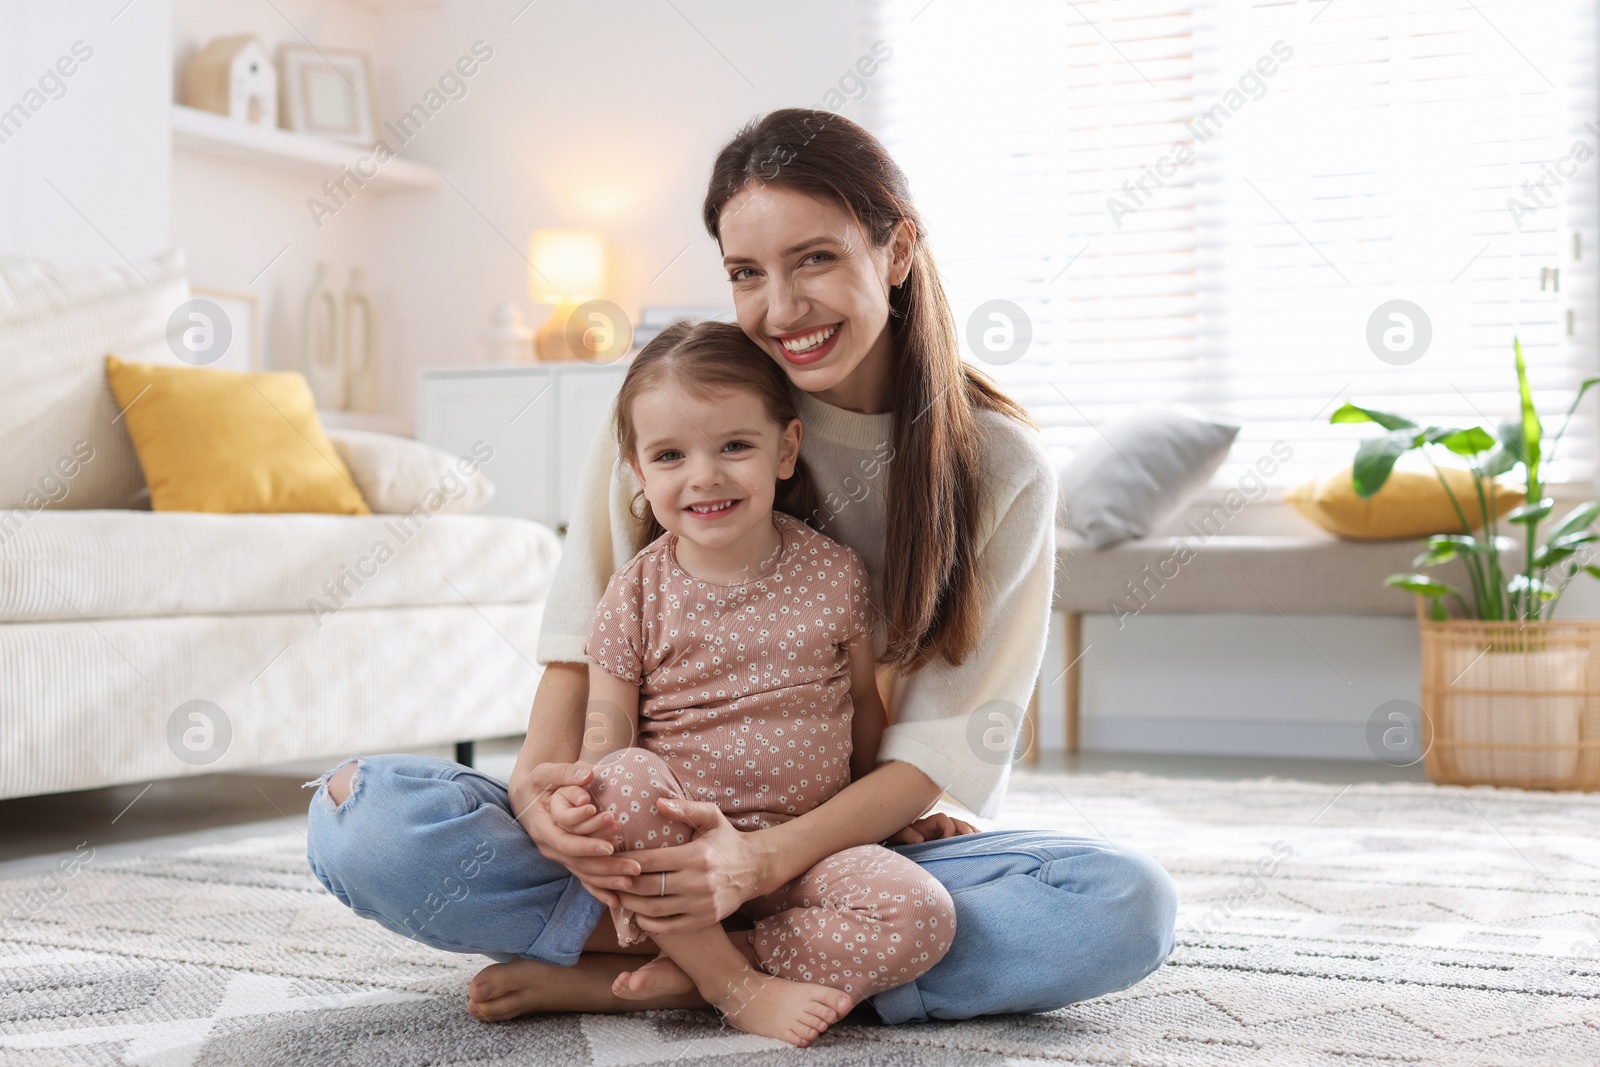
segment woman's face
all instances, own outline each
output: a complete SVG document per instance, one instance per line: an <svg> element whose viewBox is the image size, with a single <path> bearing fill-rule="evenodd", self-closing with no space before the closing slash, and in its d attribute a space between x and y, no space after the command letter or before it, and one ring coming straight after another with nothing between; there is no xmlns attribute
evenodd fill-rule
<svg viewBox="0 0 1600 1067"><path fill-rule="evenodd" d="M884 411L892 407L890 393L889 288L903 280L911 261L911 226L903 220L889 244L875 249L853 216L837 203L783 187L751 182L724 205L719 216L720 239L740 327L782 367L796 386L836 405L860 411Z"/></svg>

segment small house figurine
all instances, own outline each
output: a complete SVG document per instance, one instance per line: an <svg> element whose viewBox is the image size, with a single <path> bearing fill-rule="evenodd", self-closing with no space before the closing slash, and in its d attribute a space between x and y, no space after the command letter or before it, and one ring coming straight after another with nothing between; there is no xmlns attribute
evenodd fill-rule
<svg viewBox="0 0 1600 1067"><path fill-rule="evenodd" d="M263 45L253 34L215 38L191 58L186 71L185 101L188 106L224 115L234 120L268 128L277 127L277 73Z"/></svg>

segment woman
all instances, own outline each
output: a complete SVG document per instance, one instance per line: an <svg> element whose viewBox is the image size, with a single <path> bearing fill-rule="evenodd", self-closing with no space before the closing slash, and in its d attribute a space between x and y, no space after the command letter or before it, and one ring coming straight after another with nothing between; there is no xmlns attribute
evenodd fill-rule
<svg viewBox="0 0 1600 1067"><path fill-rule="evenodd" d="M891 710L876 769L807 814L764 831L740 832L711 804L682 804L673 817L699 832L689 844L621 857L600 836L578 836L552 818L548 794L563 784L587 784L591 771L575 763L586 726L587 675L581 647L607 579L632 555L634 487L603 432L578 490L578 507L545 615L538 656L546 665L510 786L443 760L391 755L345 762L324 777L310 810L308 859L321 880L346 904L395 931L447 950L484 953L501 961L473 978L468 1011L486 1021L540 1011L616 1011L704 1005L697 993L641 1002L616 998L611 985L654 942L620 948L604 908L625 906L647 934L700 930L842 849L889 839L943 884L956 902L957 937L945 959L918 980L871 998L886 1023L1048 1010L1127 987L1157 968L1172 948L1175 899L1167 874L1151 860L1099 841L1043 831L981 833L944 815L919 819L944 791L985 817L996 812L1010 769L1010 738L1041 665L1053 583L1055 473L1021 409L960 360L953 319L902 172L870 133L831 112L786 109L747 125L716 158L703 219L723 253L740 327L789 375L805 432L803 452L824 502L812 522L864 558L883 615L878 672Z"/></svg>

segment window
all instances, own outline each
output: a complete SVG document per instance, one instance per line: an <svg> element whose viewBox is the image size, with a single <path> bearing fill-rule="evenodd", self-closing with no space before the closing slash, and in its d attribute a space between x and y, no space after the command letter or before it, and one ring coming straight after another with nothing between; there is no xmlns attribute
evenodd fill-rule
<svg viewBox="0 0 1600 1067"><path fill-rule="evenodd" d="M1566 0L1388 0L1384 3L1113 0L999 0L981 5L944 0L881 0L879 34L894 44L874 118L879 132L908 173L963 331L981 345L967 351L1033 411L1058 459L1143 401L1186 402L1245 424L1218 484L1229 484L1281 439L1295 450L1275 480L1285 485L1348 463L1360 430L1326 423L1343 399L1444 423L1497 422L1513 413L1513 336L1520 337L1545 422L1558 423L1581 379L1596 375L1596 205L1600 161L1594 6ZM1555 480L1593 479L1597 444L1593 415L1579 413L1548 476ZM1020 357L988 305L1008 300L1024 311L1033 336Z"/></svg>

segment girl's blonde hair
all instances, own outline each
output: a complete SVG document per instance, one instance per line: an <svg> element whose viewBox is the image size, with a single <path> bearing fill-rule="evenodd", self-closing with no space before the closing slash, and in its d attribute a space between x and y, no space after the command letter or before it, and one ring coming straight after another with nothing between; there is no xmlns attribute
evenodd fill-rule
<svg viewBox="0 0 1600 1067"><path fill-rule="evenodd" d="M699 396L737 390L753 393L761 402L769 418L782 429L798 416L787 377L774 361L735 324L717 321L692 322L681 318L665 328L642 349L630 366L615 403L614 431L622 458L636 457L637 435L632 415L635 399L669 379ZM797 458L794 475L777 483L773 507L815 527L819 504L805 462ZM634 495L632 513L636 523L634 550L640 550L665 532L641 491Z"/></svg>

